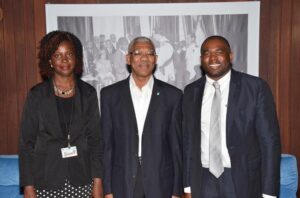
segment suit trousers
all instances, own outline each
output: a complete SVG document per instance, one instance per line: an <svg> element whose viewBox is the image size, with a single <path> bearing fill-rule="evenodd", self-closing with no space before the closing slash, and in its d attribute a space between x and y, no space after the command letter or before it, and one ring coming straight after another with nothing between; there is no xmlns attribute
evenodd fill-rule
<svg viewBox="0 0 300 198"><path fill-rule="evenodd" d="M210 172L208 168L202 168L202 172L201 191L201 197L206 198L237 198L236 195L234 186L231 173L231 169L229 168L225 168L223 173L222 174L219 178L217 178L211 173Z"/></svg>
<svg viewBox="0 0 300 198"><path fill-rule="evenodd" d="M145 198L145 194L143 184L143 176L141 164L141 160L139 160L140 164L139 162L137 173L135 185L134 191L133 198Z"/></svg>

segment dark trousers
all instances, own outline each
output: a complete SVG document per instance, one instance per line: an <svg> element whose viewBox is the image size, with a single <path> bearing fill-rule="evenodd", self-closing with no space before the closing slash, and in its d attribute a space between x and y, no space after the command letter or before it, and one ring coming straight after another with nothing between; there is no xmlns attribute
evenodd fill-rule
<svg viewBox="0 0 300 198"><path fill-rule="evenodd" d="M217 178L213 175L210 173L208 168L202 168L202 172L201 191L201 197L206 198L237 198L236 195L233 182L230 168L225 168L223 174L218 178Z"/></svg>
<svg viewBox="0 0 300 198"><path fill-rule="evenodd" d="M133 198L145 198L145 194L143 184L143 180L142 182L143 177L141 165L141 162L138 167L138 169L137 173L135 186L134 191Z"/></svg>

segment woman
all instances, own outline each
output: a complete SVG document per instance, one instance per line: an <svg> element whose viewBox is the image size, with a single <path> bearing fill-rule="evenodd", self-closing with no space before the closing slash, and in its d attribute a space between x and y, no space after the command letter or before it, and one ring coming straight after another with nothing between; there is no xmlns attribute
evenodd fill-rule
<svg viewBox="0 0 300 198"><path fill-rule="evenodd" d="M83 65L82 45L78 38L71 33L60 31L54 31L47 34L40 42L39 61L40 72L45 81L33 87L29 92L25 103L20 130L20 143L19 147L20 163L20 180L21 184L24 188L24 198L45 197L102 197L102 166L101 162L102 154L102 138L100 135L100 123L98 103L95 88L79 79Z"/></svg>

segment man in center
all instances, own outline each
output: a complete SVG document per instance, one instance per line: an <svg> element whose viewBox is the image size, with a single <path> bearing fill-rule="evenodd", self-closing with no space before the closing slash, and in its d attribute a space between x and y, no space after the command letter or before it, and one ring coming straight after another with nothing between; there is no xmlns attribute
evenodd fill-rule
<svg viewBox="0 0 300 198"><path fill-rule="evenodd" d="M102 89L101 94L101 122L104 139L104 156L103 160L104 168L104 172L103 181L105 198L179 198L182 194L182 152L181 115L181 104L182 92L178 89L166 83L156 79L153 75L156 65L157 58L153 42L148 37L137 37L130 42L128 49L128 53L126 59L131 75L126 79L118 82Z"/></svg>

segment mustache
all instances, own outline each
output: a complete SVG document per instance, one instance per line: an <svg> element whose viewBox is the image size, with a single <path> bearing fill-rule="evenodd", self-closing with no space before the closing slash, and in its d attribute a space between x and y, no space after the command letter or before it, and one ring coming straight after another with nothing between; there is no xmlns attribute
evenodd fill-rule
<svg viewBox="0 0 300 198"><path fill-rule="evenodd" d="M126 68L129 73L131 73L132 72L131 67L131 65L127 64L126 63ZM157 68L157 64L155 62L154 67L152 73L153 74L154 74Z"/></svg>
<svg viewBox="0 0 300 198"><path fill-rule="evenodd" d="M143 61L141 62L137 65L142 66L147 65L152 66L154 64L147 61Z"/></svg>

